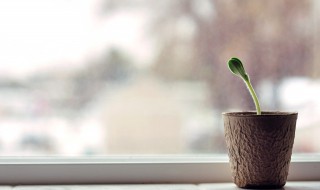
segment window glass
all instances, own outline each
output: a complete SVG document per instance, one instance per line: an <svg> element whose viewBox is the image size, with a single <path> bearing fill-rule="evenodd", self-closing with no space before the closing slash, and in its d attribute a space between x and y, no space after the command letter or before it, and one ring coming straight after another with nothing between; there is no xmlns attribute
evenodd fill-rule
<svg viewBox="0 0 320 190"><path fill-rule="evenodd" d="M320 1L312 0L272 0L266 1L241 0L121 0L68 0L43 1L33 0L0 1L0 155L99 155L122 154L175 154L226 153L221 113L228 111L254 110L254 105L244 83L229 72L226 63L230 57L238 57L243 61L252 81L264 110L299 111L294 149L294 153L319 153L320 113Z"/></svg>

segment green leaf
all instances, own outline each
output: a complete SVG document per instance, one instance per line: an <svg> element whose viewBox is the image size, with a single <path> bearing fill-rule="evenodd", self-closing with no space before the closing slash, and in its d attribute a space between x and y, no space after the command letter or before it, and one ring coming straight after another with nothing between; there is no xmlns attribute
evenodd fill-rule
<svg viewBox="0 0 320 190"><path fill-rule="evenodd" d="M236 75L242 78L243 80L248 81L249 79L249 78L246 72L245 71L245 70L241 61L237 58L234 57L232 58L228 61L228 66L231 72Z"/></svg>

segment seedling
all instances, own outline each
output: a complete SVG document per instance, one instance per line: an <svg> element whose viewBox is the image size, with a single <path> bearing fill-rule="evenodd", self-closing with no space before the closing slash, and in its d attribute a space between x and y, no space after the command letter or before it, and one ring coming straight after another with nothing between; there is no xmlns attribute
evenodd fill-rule
<svg viewBox="0 0 320 190"><path fill-rule="evenodd" d="M245 71L245 70L242 63L239 59L234 57L235 58L231 58L228 62L228 66L230 70L234 75L238 76L243 79L243 80L248 88L249 91L253 99L256 109L257 115L261 115L261 111L259 102L256 94L251 84L249 76Z"/></svg>

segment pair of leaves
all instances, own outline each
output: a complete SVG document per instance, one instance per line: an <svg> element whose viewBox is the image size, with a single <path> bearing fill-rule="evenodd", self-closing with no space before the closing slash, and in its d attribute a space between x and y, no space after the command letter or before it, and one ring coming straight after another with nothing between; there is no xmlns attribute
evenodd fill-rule
<svg viewBox="0 0 320 190"><path fill-rule="evenodd" d="M248 77L247 73L246 73L242 63L239 59L234 57L235 58L231 58L228 62L228 66L231 72L246 81L249 81L249 77Z"/></svg>

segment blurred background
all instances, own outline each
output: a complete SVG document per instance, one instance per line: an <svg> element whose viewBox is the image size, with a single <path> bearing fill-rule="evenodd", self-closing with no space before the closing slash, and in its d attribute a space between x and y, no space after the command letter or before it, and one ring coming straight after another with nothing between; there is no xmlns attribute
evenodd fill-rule
<svg viewBox="0 0 320 190"><path fill-rule="evenodd" d="M254 104L244 82L230 73L226 64L230 57L239 57L244 63L264 110L299 111L299 116L294 147L294 153L320 153L320 0L271 0L267 1L241 0L120 0L45 0L9 0L0 2L0 156L29 155L99 155L122 154L201 154L226 153L221 113L228 111L255 110Z"/></svg>

